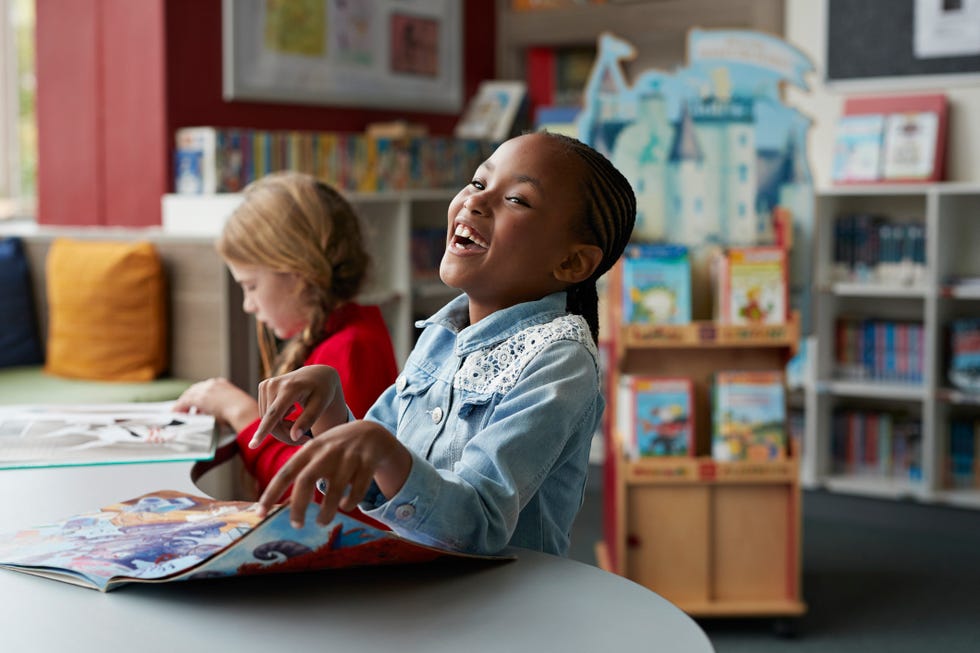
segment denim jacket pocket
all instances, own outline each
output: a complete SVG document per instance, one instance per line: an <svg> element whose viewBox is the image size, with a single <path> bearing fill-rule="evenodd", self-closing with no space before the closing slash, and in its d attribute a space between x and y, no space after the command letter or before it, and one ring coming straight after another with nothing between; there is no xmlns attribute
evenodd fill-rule
<svg viewBox="0 0 980 653"><path fill-rule="evenodd" d="M399 402L399 419L405 417L406 411L415 399L426 394L435 382L437 377L416 367L405 369L396 381L396 389Z"/></svg>
<svg viewBox="0 0 980 653"><path fill-rule="evenodd" d="M493 398L493 394L482 394L462 391L460 398L460 404L457 415L460 420L465 420L470 423L477 422L476 426L482 426L483 420L486 416L490 405Z"/></svg>

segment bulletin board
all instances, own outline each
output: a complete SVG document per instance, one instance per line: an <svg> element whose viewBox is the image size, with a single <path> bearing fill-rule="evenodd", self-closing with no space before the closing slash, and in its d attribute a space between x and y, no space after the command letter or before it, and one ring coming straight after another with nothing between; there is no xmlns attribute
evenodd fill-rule
<svg viewBox="0 0 980 653"><path fill-rule="evenodd" d="M329 105L458 113L462 103L462 3L457 0L373 0L369 3L346 0L294 0L289 2L262 0L222 0L223 93L225 100Z"/></svg>
<svg viewBox="0 0 980 653"><path fill-rule="evenodd" d="M980 78L980 54L920 57L916 55L916 0L826 0L827 10L826 76L828 82L866 81L880 78L901 79L925 76L964 76L964 82ZM942 6L941 0L933 0Z"/></svg>

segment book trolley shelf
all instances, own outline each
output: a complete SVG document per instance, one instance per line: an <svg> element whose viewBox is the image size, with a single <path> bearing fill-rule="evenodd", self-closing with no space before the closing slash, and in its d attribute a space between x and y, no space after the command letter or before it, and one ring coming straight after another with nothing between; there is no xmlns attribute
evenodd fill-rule
<svg viewBox="0 0 980 653"><path fill-rule="evenodd" d="M807 610L801 598L801 537L799 465L795 458L762 462L719 462L710 457L711 427L710 394L712 376L719 370L782 370L797 348L800 318L795 313L786 324L740 326L701 321L680 325L624 325L612 328L610 369L607 387L616 388L621 374L641 374L691 378L694 386L695 456L628 458L614 416L606 430L604 539L595 546L599 566L657 591L694 617L773 617L779 631ZM609 286L615 288L620 282L615 271ZM617 392L608 392L610 404L615 404ZM609 315L611 324L620 324L615 315ZM615 405L610 405L611 415L617 416Z"/></svg>

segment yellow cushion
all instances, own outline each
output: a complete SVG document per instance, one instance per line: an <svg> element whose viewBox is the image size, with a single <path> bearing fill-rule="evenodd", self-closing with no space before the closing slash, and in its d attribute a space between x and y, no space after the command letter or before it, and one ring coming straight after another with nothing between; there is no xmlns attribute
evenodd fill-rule
<svg viewBox="0 0 980 653"><path fill-rule="evenodd" d="M165 276L159 255L151 243L116 241L109 242L76 240L60 238L52 242L46 261L47 298L49 309L49 317L45 371L57 375L72 378L111 381L151 381L165 370L167 358L167 334Z"/></svg>

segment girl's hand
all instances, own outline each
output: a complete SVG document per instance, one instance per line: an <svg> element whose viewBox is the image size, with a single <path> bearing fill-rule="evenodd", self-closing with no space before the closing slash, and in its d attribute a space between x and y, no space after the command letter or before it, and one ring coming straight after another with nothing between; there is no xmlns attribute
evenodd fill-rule
<svg viewBox="0 0 980 653"><path fill-rule="evenodd" d="M290 521L295 528L303 527L307 507L312 500L316 482L323 478L328 485L316 520L319 525L329 524L339 507L344 510L354 510L367 491L373 478L386 496L394 496L402 487L411 469L412 461L411 454L388 430L376 423L362 420L339 425L316 437L293 456L278 472L259 499L259 513L265 515L288 487L293 486L290 502Z"/></svg>
<svg viewBox="0 0 980 653"><path fill-rule="evenodd" d="M320 432L347 420L347 409L341 388L339 375L334 368L324 365L310 365L280 376L263 380L258 387L258 410L262 418L249 445L254 450L269 433L285 443L294 445L300 442L306 432ZM284 419L294 411L295 403L302 407L302 414L293 422Z"/></svg>
<svg viewBox="0 0 980 653"><path fill-rule="evenodd" d="M247 393L224 378L213 378L193 384L176 401L173 408L174 412L197 412L212 415L219 421L228 424L238 433L259 417L258 403Z"/></svg>

